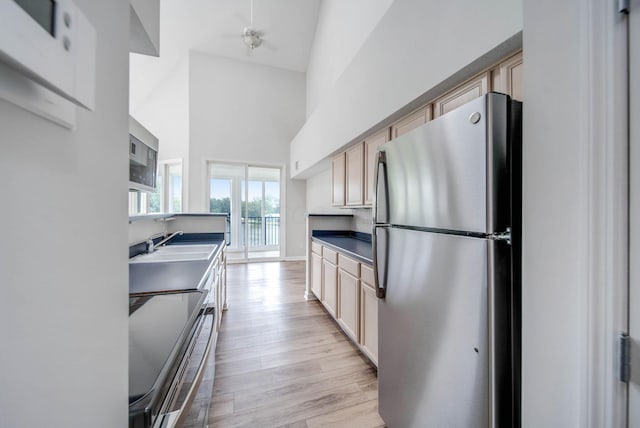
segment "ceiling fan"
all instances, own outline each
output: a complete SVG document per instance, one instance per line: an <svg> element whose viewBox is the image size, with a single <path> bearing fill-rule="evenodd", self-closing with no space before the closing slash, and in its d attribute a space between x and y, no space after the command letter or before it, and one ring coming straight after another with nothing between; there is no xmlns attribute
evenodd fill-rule
<svg viewBox="0 0 640 428"><path fill-rule="evenodd" d="M261 46L263 42L263 33L253 28L253 0L251 0L250 5L250 24L248 27L244 27L242 37L242 39L245 44L251 51Z"/></svg>

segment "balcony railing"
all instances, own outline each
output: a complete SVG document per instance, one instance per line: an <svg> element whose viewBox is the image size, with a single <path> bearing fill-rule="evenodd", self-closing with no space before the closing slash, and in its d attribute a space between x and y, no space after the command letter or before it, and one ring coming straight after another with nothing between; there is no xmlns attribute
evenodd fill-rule
<svg viewBox="0 0 640 428"><path fill-rule="evenodd" d="M245 227L248 226L248 247L262 247L279 246L280 217L249 217L247 218L241 218L241 236L240 240L243 247L245 244ZM231 230L229 217L227 220L227 231ZM228 244L231 244L230 239L228 239Z"/></svg>

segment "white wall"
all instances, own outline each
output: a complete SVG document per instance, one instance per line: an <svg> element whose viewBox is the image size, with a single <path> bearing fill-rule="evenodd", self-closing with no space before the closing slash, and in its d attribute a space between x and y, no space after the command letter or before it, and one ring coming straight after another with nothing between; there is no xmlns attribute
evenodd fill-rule
<svg viewBox="0 0 640 428"><path fill-rule="evenodd" d="M131 114L159 139L159 161L188 157L189 129L189 66L188 59L186 55L170 73L149 96L132 104L130 110ZM140 73L130 73L136 80L131 80L131 85L136 85ZM139 55L131 54L132 61L139 61Z"/></svg>
<svg viewBox="0 0 640 428"><path fill-rule="evenodd" d="M85 14L96 30L96 107L93 113L78 108L76 130L69 131L0 100L0 125L1 133L0 180L4 204L0 214L3 235L0 241L0 344L0 424L4 427L122 427L127 425L128 365L127 192L128 170L128 72L129 2L76 0L76 4Z"/></svg>
<svg viewBox="0 0 640 428"><path fill-rule="evenodd" d="M343 209L332 207L332 174L331 165L329 162L327 167L306 180L306 208L308 213L316 214L329 213L336 213L338 214L351 213L350 209Z"/></svg>
<svg viewBox="0 0 640 428"><path fill-rule="evenodd" d="M206 160L253 163L259 165L288 166L289 155L288 144L304 121L305 89L305 75L301 73L193 52L190 59L190 97L189 102L190 120L189 173L189 210L195 212L207 211L206 186ZM287 257L304 256L304 236L305 224L304 211L305 189L303 184L286 179L287 198L281 204L288 217L282 221L286 229Z"/></svg>
<svg viewBox="0 0 640 428"><path fill-rule="evenodd" d="M324 94L328 92L353 58L394 0L323 0L321 4L307 72L307 118L312 113Z"/></svg>
<svg viewBox="0 0 640 428"><path fill-rule="evenodd" d="M526 0L524 4L524 58L523 285L523 426L576 427L626 426L626 386L616 379L618 352L615 344L619 333L627 329L628 251L627 135L626 22L611 4L597 0L534 1Z"/></svg>
<svg viewBox="0 0 640 428"><path fill-rule="evenodd" d="M188 177L189 161L189 66L188 55L185 55L175 66L161 82L157 88L144 97L138 96L136 90L130 97L131 102L130 113L135 118L159 139L159 148L158 159L162 161L182 159L183 163L183 177ZM148 65L149 58L136 54L131 54L132 68L130 72L131 86L143 86L144 72L152 72L153 68ZM188 207L188 180L183 180L183 207Z"/></svg>
<svg viewBox="0 0 640 428"><path fill-rule="evenodd" d="M294 177L305 178L313 166L415 99L445 81L452 75L518 33L522 27L522 5L520 1L506 0L488 0L481 2L466 0L453 0L445 2L414 0L395 0L341 76L323 98L291 144L291 164Z"/></svg>

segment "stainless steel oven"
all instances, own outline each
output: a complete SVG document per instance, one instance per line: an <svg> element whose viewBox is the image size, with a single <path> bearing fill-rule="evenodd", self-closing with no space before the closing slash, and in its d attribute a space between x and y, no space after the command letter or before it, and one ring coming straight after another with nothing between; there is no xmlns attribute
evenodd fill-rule
<svg viewBox="0 0 640 428"><path fill-rule="evenodd" d="M215 341L215 311L212 306L206 306L208 290L196 290L187 292L152 294L130 298L129 333L129 428L145 428L174 427L181 423L188 407L198 389L212 345Z"/></svg>

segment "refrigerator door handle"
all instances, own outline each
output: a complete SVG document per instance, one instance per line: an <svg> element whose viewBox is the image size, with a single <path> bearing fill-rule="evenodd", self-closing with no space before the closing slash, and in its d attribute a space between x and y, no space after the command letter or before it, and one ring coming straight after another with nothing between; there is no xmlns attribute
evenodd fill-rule
<svg viewBox="0 0 640 428"><path fill-rule="evenodd" d="M372 234L373 266L376 292L377 298L384 298L386 293L388 252L388 226L375 225L374 224ZM380 232L380 238L378 235Z"/></svg>
<svg viewBox="0 0 640 428"><path fill-rule="evenodd" d="M388 190L386 152L380 150L377 154L377 158L375 172L375 180L374 185L375 193L375 197L372 208L373 224L384 224L388 223Z"/></svg>

